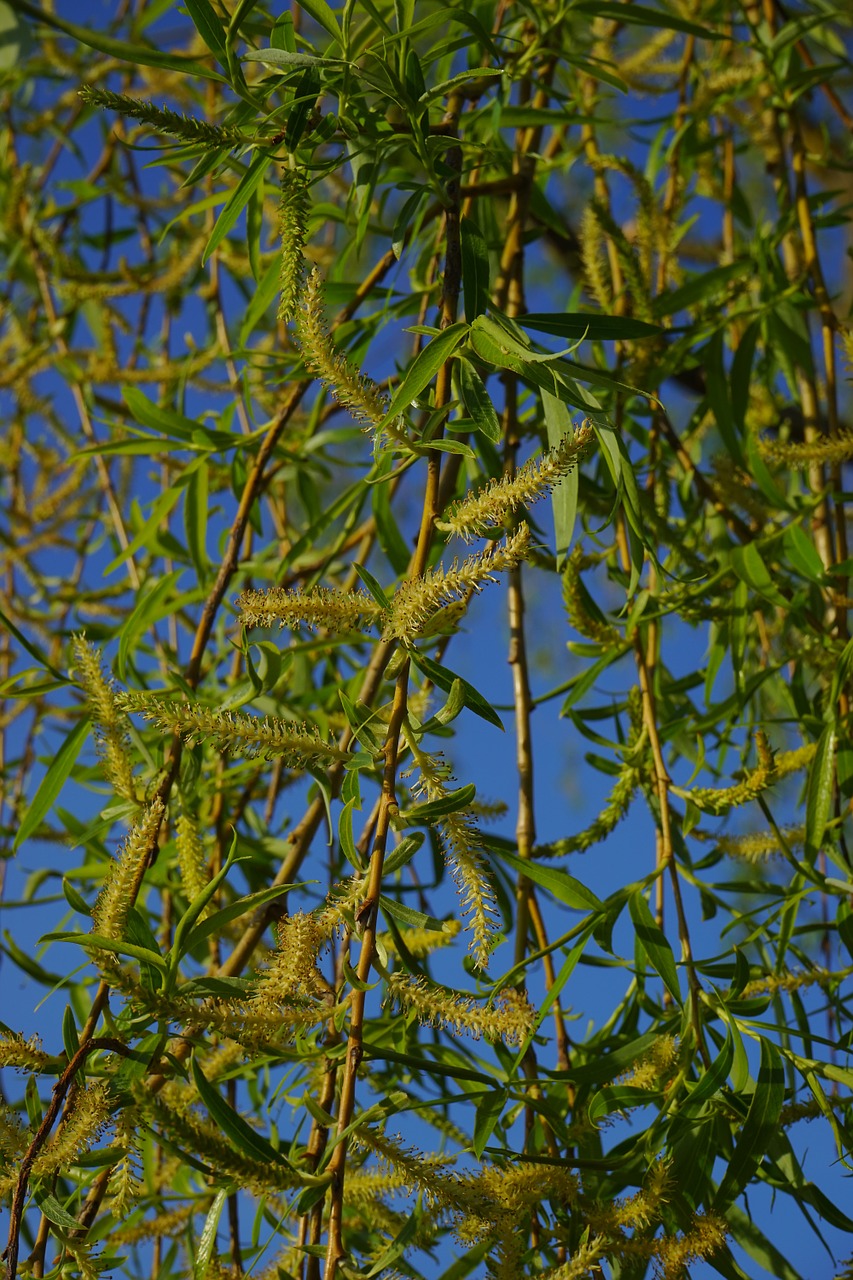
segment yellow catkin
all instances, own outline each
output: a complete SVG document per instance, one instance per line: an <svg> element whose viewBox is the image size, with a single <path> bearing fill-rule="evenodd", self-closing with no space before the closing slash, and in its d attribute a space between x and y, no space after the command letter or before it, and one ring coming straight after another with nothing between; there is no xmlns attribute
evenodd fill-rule
<svg viewBox="0 0 853 1280"><path fill-rule="evenodd" d="M455 561L448 570L440 567L414 580L404 582L394 595L384 634L385 638L411 640L422 634L422 630L443 607L474 592L479 592L485 584L496 582L496 573L513 568L526 558L530 544L530 532L528 526L523 523L501 543L495 543L478 555L470 556L461 565Z"/></svg>
<svg viewBox="0 0 853 1280"><path fill-rule="evenodd" d="M323 628L336 633L364 630L384 617L384 611L379 604L365 593L356 591L349 592L328 588L316 587L309 591L290 591L276 587L263 590L246 590L237 598L242 624L247 627Z"/></svg>
<svg viewBox="0 0 853 1280"><path fill-rule="evenodd" d="M209 881L208 868L196 821L192 815L185 812L178 817L175 826L175 842L178 858L178 865L184 892L190 903L206 888ZM202 912L201 920L211 914L212 908L209 903Z"/></svg>
<svg viewBox="0 0 853 1280"><path fill-rule="evenodd" d="M131 761L127 718L119 709L114 683L104 673L98 651L81 634L73 637L74 673L85 689L95 723L96 745L108 779L118 794L129 800L136 800L137 796Z"/></svg>
<svg viewBox="0 0 853 1280"><path fill-rule="evenodd" d="M353 417L367 427L377 427L385 418L387 410L387 397L367 376L362 374L333 344L327 332L323 306L321 278L316 268L309 275L302 298L302 306L296 316L298 337L307 368L327 385L339 403L350 412Z"/></svg>
<svg viewBox="0 0 853 1280"><path fill-rule="evenodd" d="M112 860L103 886L92 911L92 932L119 941L124 935L128 913L133 904L133 889L155 845L164 812L163 802L155 797L127 838L118 857ZM104 953L98 952L100 959Z"/></svg>
<svg viewBox="0 0 853 1280"><path fill-rule="evenodd" d="M210 738L219 750L236 751L247 757L279 758L290 767L300 767L348 758L348 753L322 737L316 727L270 717L259 717L226 711L220 711L197 704L168 700L137 693L122 695L121 705L130 711L136 712L165 730L177 733L190 745Z"/></svg>
<svg viewBox="0 0 853 1280"><path fill-rule="evenodd" d="M279 209L279 229L281 241L281 254L279 278L280 296L277 316L280 321L286 321L293 317L296 313L303 290L304 256L310 207L308 183L304 171L296 168L288 168L282 176Z"/></svg>
<svg viewBox="0 0 853 1280"><path fill-rule="evenodd" d="M437 527L466 539L478 537L492 529L503 525L508 515L520 505L528 505L546 495L560 479L574 469L584 451L594 438L593 429L587 421L572 433L567 433L559 444L540 458L528 462L513 475L491 480L486 487L462 499L440 520L436 522Z"/></svg>

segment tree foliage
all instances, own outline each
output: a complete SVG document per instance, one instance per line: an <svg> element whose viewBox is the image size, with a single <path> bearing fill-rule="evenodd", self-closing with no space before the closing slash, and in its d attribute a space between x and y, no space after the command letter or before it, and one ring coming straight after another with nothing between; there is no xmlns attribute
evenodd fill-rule
<svg viewBox="0 0 853 1280"><path fill-rule="evenodd" d="M0 1124L10 1274L300 1277L678 1277L699 1259L703 1274L798 1276L745 1196L762 1186L816 1234L853 1231L853 1222L803 1166L802 1120L815 1119L845 1163L850 1145L851 866L845 831L853 788L846 464L853 454L847 410L850 24L820 3L472 3L304 0L280 11L252 0L138 1L84 17L74 4L1 3L3 296L2 819L11 897L3 965L44 989L39 1042L11 1004L0 1050L7 1077ZM518 781L508 805L453 768L455 746L483 772L512 759ZM573 749L582 804L533 783L546 755ZM489 665L507 670L499 699Z"/></svg>

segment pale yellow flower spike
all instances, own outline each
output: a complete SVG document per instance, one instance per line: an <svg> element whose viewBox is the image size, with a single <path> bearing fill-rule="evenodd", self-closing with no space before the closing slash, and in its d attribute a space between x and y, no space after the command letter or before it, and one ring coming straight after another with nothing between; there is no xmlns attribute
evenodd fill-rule
<svg viewBox="0 0 853 1280"><path fill-rule="evenodd" d="M132 893L142 863L147 860L161 823L164 809L163 801L156 797L128 836L117 859L112 860L104 884L92 911L92 932L117 941L122 939L128 915L133 904Z"/></svg>
<svg viewBox="0 0 853 1280"><path fill-rule="evenodd" d="M447 571L440 567L415 580L404 582L394 595L384 637L408 641L417 638L432 621L440 609L475 592L479 592L485 584L496 581L495 574L515 567L527 557L530 544L530 528L523 523L502 542L493 544L477 555L470 556L460 565L455 561Z"/></svg>
<svg viewBox="0 0 853 1280"><path fill-rule="evenodd" d="M309 591L289 591L283 588L274 587L263 590L246 590L236 599L243 625L247 627L257 627L322 628L337 633L364 630L384 616L383 608L364 592L353 591L347 592L330 588L316 587Z"/></svg>
<svg viewBox="0 0 853 1280"><path fill-rule="evenodd" d="M163 699L139 693L128 693L122 696L121 705L155 723L162 729L178 734L190 745L209 737L222 752L235 750L247 757L279 758L290 767L302 768L311 763L326 763L347 758L348 753L322 737L316 726L300 725L273 717L260 717L212 709L201 705Z"/></svg>
<svg viewBox="0 0 853 1280"><path fill-rule="evenodd" d="M465 497L446 514L445 518L436 522L438 528L450 532L467 540L484 535L492 529L501 527L510 513L519 506L531 504L546 495L560 479L575 468L583 451L593 439L594 434L590 422L586 421L577 429L564 437L558 445L540 458L528 462L513 475L491 480L486 487Z"/></svg>
<svg viewBox="0 0 853 1280"><path fill-rule="evenodd" d="M114 684L104 673L98 651L80 634L72 639L74 659L74 674L85 689L94 720L97 749L109 781L119 795L135 802L137 798L129 747L128 724L118 705Z"/></svg>
<svg viewBox="0 0 853 1280"><path fill-rule="evenodd" d="M339 403L351 413L354 418L369 427L375 427L385 419L387 408L387 398L373 381L361 373L334 345L327 333L323 306L321 277L316 267L309 275L303 297L303 306L296 314L297 332L306 367L327 385Z"/></svg>

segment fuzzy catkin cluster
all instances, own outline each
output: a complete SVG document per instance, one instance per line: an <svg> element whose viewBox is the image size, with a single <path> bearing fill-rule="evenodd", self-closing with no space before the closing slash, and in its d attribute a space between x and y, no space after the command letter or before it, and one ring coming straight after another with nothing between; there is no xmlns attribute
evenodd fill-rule
<svg viewBox="0 0 853 1280"><path fill-rule="evenodd" d="M302 306L296 313L297 334L307 369L327 385L337 400L363 426L375 428L384 420L387 410L387 398L372 380L362 374L344 355L335 348L327 332L322 295L322 280L316 267L309 275L302 297Z"/></svg>
<svg viewBox="0 0 853 1280"><path fill-rule="evenodd" d="M317 586L308 591L289 591L285 588L275 587L262 590L246 590L236 599L242 624L247 627L256 627L323 628L336 634L363 630L383 617L384 612L377 602L362 591L345 591Z"/></svg>
<svg viewBox="0 0 853 1280"><path fill-rule="evenodd" d="M157 840L165 806L159 797L155 797L127 838L118 857L111 862L104 884L92 912L92 932L118 942L124 937L128 916L134 901L135 890ZM102 952L98 952L99 959L104 963Z"/></svg>
<svg viewBox="0 0 853 1280"><path fill-rule="evenodd" d="M137 800L129 747L128 722L119 708L114 683L104 673L98 651L81 634L73 637L74 673L85 689L95 724L96 745L108 779L118 794L129 800Z"/></svg>
<svg viewBox="0 0 853 1280"><path fill-rule="evenodd" d="M279 209L279 229L281 241L281 258L279 276L280 295L277 317L282 323L296 315L303 290L304 261L303 252L307 240L310 205L307 178L303 171L295 168L287 168L282 176Z"/></svg>
<svg viewBox="0 0 853 1280"><path fill-rule="evenodd" d="M420 977L414 978L396 971L388 980L388 999L405 1011L413 1011L422 1024L453 1029L459 1033L466 1033L477 1039L484 1037L490 1040L502 1039L508 1044L521 1045L532 1031L536 1014L524 995L510 988L502 990L491 1005L477 1005L471 997L451 995Z"/></svg>
<svg viewBox="0 0 853 1280"><path fill-rule="evenodd" d="M559 480L573 470L594 435L591 425L586 421L572 433L568 433L558 445L540 458L527 463L514 474L491 480L487 486L475 493L467 495L436 523L437 527L468 540L479 537L504 524L507 518L518 506L530 504L545 496Z"/></svg>
<svg viewBox="0 0 853 1280"><path fill-rule="evenodd" d="M185 811L178 818L175 825L175 843L178 856L178 864L183 888L189 902L193 901L207 885L209 880L207 864L196 819ZM212 908L209 903L205 908L200 919L204 919L211 914Z"/></svg>
<svg viewBox="0 0 853 1280"><path fill-rule="evenodd" d="M416 638L442 608L481 590L484 585L494 582L496 573L516 567L528 554L530 543L530 528L524 522L502 542L493 544L481 553L467 558L460 566L455 560L449 569L439 567L419 578L403 583L394 596L384 633L385 637L407 641Z"/></svg>
<svg viewBox="0 0 853 1280"><path fill-rule="evenodd" d="M137 712L166 731L178 734L190 745L205 739L211 739L220 751L236 751L246 757L280 758L289 767L301 768L311 764L325 764L346 758L348 753L322 737L316 726L299 725L273 717L259 717L227 711L220 711L200 705L162 699L139 693L122 694L121 705L130 711Z"/></svg>

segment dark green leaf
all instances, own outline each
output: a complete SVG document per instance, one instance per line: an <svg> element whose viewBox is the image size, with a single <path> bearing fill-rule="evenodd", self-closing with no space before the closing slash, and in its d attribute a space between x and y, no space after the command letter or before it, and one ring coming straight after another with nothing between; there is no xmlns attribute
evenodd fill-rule
<svg viewBox="0 0 853 1280"><path fill-rule="evenodd" d="M211 1119L241 1153L264 1164L287 1165L285 1158L259 1133L221 1096L216 1088L208 1082L194 1054L191 1064L193 1080L202 1102L207 1109Z"/></svg>
<svg viewBox="0 0 853 1280"><path fill-rule="evenodd" d="M500 420L485 386L473 365L463 357L457 357L454 363L454 368L457 378L460 396L466 413L472 420L476 429L494 443L500 442L502 434Z"/></svg>
<svg viewBox="0 0 853 1280"><path fill-rule="evenodd" d="M426 389L444 363L449 359L468 333L468 325L461 322L447 328L429 342L404 373L383 421L379 424L378 431L393 423L395 418L411 406L412 402Z"/></svg>
<svg viewBox="0 0 853 1280"><path fill-rule="evenodd" d="M736 1142L732 1157L725 1171L714 1201L714 1211L722 1212L734 1201L754 1176L768 1148L777 1135L779 1118L785 1093L784 1071L779 1053L773 1044L762 1037L760 1044L760 1064L758 1077L745 1120Z"/></svg>
<svg viewBox="0 0 853 1280"><path fill-rule="evenodd" d="M630 340L656 336L665 332L660 326L628 317L602 315L597 313L527 313L517 318L520 326L569 340Z"/></svg>
<svg viewBox="0 0 853 1280"><path fill-rule="evenodd" d="M13 851L17 850L24 841L34 834L57 798L76 761L83 744L89 732L90 718L85 716L68 733L51 762L18 827L12 846Z"/></svg>
<svg viewBox="0 0 853 1280"><path fill-rule="evenodd" d="M202 265L206 262L234 226L252 194L262 183L267 170L273 161L270 151L259 151L242 177L239 183L227 200L215 224L202 256Z"/></svg>
<svg viewBox="0 0 853 1280"><path fill-rule="evenodd" d="M463 690L465 705L476 714L503 731L504 727L498 714L475 688L462 678L420 652L412 652L411 657L413 664L439 688L449 695L455 681L459 681Z"/></svg>
<svg viewBox="0 0 853 1280"><path fill-rule="evenodd" d="M831 810L835 772L835 750L837 738L837 727L832 723L825 726L818 742L817 751L811 765L808 782L806 805L806 855L813 861L820 849Z"/></svg>
<svg viewBox="0 0 853 1280"><path fill-rule="evenodd" d="M652 965L663 981L667 989L680 1006L682 997L677 970L671 946L656 922L641 891L636 891L629 899L629 909L635 928L636 933Z"/></svg>
<svg viewBox="0 0 853 1280"><path fill-rule="evenodd" d="M462 278L466 320L470 324L480 315L484 314L490 302L489 281L489 257L487 244L477 224L470 217L462 217L461 224Z"/></svg>

